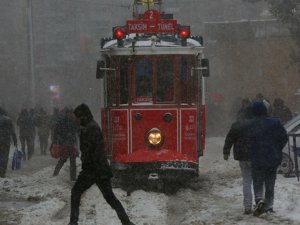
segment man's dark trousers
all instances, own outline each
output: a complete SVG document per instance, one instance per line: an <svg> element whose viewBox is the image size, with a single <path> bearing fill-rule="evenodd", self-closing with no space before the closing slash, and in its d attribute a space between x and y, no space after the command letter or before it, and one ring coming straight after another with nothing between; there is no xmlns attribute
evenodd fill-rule
<svg viewBox="0 0 300 225"><path fill-rule="evenodd" d="M5 177L6 172L7 168L9 155L10 145L9 143L0 143L0 177Z"/></svg>
<svg viewBox="0 0 300 225"><path fill-rule="evenodd" d="M276 178L277 168L252 168L253 188L254 188L255 198L256 203L260 200L265 199L264 204L265 202L264 210L268 210L273 209L274 197L274 192L275 182ZM264 188L265 186L265 193L263 193Z"/></svg>
<svg viewBox="0 0 300 225"><path fill-rule="evenodd" d="M129 224L130 221L121 203L115 196L112 189L110 178L100 178L96 175L94 171L88 171L82 170L79 175L72 189L71 198L71 209L70 222L74 223L78 222L79 214L79 210L81 195L94 184L96 184L102 192L103 196L107 202L116 212L123 225L124 224Z"/></svg>

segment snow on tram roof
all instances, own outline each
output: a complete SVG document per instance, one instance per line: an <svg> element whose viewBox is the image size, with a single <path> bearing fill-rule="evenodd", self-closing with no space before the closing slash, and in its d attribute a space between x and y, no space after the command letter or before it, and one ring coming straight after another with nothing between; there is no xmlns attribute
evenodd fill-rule
<svg viewBox="0 0 300 225"><path fill-rule="evenodd" d="M179 42L160 40L160 37L152 36L146 37L148 38L143 37L139 40L140 39L134 40L135 36L131 35L128 35L126 39L124 39L124 48L132 48L132 44L135 40L135 47L154 47L152 46L161 47L181 47L183 46ZM188 38L187 41L187 46L185 47L202 47L200 43L192 38ZM104 44L103 49L112 48L118 47L117 46L117 41L116 39L112 39Z"/></svg>

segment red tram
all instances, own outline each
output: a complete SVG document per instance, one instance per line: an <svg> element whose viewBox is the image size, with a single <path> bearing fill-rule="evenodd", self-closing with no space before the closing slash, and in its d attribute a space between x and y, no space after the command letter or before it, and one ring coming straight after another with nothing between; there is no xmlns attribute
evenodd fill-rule
<svg viewBox="0 0 300 225"><path fill-rule="evenodd" d="M198 175L198 158L203 155L205 144L205 118L204 77L209 76L209 65L208 60L204 58L202 37L190 35L190 27L177 23L170 14L162 13L161 1L152 1L154 5L143 5L143 1L135 0L134 19L126 21L125 25L113 27L113 38L101 39L101 59L97 64L97 77L102 79L104 102L104 107L101 111L102 127L107 149L111 158L111 165L115 173L127 178L134 177L140 179L157 179L178 180ZM146 7L144 14L138 12Z"/></svg>

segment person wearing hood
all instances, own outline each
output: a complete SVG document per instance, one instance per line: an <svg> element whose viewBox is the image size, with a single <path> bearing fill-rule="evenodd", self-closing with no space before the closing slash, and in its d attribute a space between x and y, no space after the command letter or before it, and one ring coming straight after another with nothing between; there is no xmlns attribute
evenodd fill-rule
<svg viewBox="0 0 300 225"><path fill-rule="evenodd" d="M5 177L9 157L9 153L11 141L12 138L15 147L17 148L17 139L14 128L11 118L8 117L4 109L0 108L0 177Z"/></svg>
<svg viewBox="0 0 300 225"><path fill-rule="evenodd" d="M70 221L69 225L78 225L80 200L83 193L94 184L98 186L108 204L115 210L122 224L123 225L135 225L130 220L122 205L113 192L111 183L111 179L113 175L104 150L104 142L101 130L99 126L95 121L89 108L85 103L75 107L74 114L81 127L80 132L80 145L82 168L74 185L71 192L71 206Z"/></svg>
<svg viewBox="0 0 300 225"><path fill-rule="evenodd" d="M282 150L288 140L286 131L279 119L268 116L268 111L263 101L255 101L252 105L252 110L254 119L242 129L243 136L247 139L250 149L250 153L254 194L256 205L253 214L254 216L258 216L266 212L273 212L274 192L277 170L278 166L281 164L282 158ZM262 193L264 189L266 193Z"/></svg>

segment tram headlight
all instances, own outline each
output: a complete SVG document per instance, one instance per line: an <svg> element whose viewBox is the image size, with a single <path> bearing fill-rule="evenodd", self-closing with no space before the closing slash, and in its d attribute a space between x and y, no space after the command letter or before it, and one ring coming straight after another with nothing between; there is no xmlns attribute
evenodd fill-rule
<svg viewBox="0 0 300 225"><path fill-rule="evenodd" d="M155 128L153 128L147 132L145 138L146 142L151 146L157 146L161 145L163 141L163 137L162 133L159 129Z"/></svg>

